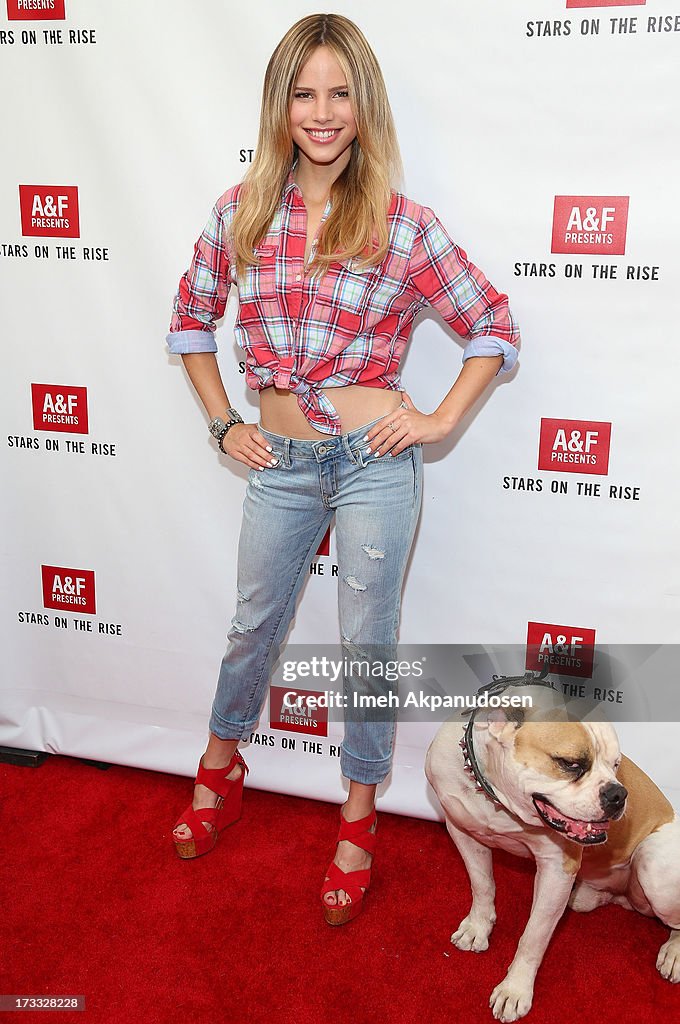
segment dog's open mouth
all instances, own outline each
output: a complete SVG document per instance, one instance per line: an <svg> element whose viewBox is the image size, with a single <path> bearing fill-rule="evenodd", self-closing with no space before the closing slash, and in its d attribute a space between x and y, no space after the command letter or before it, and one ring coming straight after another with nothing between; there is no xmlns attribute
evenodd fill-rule
<svg viewBox="0 0 680 1024"><path fill-rule="evenodd" d="M610 819L605 818L594 821L586 821L567 817L546 799L538 794L534 794L532 798L535 806L542 820L550 827L563 834L568 838L583 845L599 844L607 841L607 832L611 823Z"/></svg>

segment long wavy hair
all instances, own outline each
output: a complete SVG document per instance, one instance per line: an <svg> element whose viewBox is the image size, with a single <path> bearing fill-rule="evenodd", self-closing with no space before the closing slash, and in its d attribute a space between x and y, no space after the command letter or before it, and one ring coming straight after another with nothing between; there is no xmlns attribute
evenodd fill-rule
<svg viewBox="0 0 680 1024"><path fill-rule="evenodd" d="M291 137L289 112L299 74L318 46L329 46L346 76L350 102L358 133L351 145L351 159L331 187L332 209L321 230L310 271L324 273L332 262L353 259L363 268L379 264L386 256L388 241L387 216L393 184L398 185L404 175L392 113L383 76L376 57L360 29L350 20L337 14L313 14L296 21L279 43L270 58L264 77L258 138L254 159L242 181L230 233L237 276L243 275L247 265L258 264L252 250L260 243L270 227L281 198L282 191L299 150Z"/></svg>

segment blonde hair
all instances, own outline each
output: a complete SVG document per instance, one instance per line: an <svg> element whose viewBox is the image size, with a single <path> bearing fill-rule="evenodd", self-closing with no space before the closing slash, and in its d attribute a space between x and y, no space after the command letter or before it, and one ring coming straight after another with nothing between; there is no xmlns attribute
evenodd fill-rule
<svg viewBox="0 0 680 1024"><path fill-rule="evenodd" d="M331 187L332 210L323 225L311 270L325 272L330 263L356 258L362 267L378 265L386 256L388 241L387 218L393 182L398 183L404 174L389 99L378 61L361 31L351 20L336 14L316 14L303 17L290 28L271 55L264 78L258 139L254 158L240 186L238 207L231 222L231 240L237 276L244 274L247 265L258 264L253 250L266 234L272 222L298 149L291 139L289 111L300 72L318 46L328 46L346 76L350 102L357 128L349 163Z"/></svg>

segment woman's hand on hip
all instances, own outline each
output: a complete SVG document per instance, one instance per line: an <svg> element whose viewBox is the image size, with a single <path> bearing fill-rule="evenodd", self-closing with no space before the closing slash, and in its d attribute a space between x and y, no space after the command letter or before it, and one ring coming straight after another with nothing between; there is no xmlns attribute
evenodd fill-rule
<svg viewBox="0 0 680 1024"><path fill-rule="evenodd" d="M367 434L371 450L376 456L397 455L412 443L432 443L442 440L452 429L436 413L426 414L417 410L408 394L403 392L403 399L407 404L407 408L400 407L370 428Z"/></svg>
<svg viewBox="0 0 680 1024"><path fill-rule="evenodd" d="M259 433L256 423L237 423L231 427L223 437L222 446L226 454L254 469L262 469L276 465L278 460L271 453L271 448L266 439Z"/></svg>

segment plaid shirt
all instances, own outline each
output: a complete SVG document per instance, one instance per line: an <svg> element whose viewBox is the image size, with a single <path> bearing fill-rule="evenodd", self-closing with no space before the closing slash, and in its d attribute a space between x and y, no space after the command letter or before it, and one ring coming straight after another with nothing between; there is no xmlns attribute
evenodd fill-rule
<svg viewBox="0 0 680 1024"><path fill-rule="evenodd" d="M361 271L350 261L333 263L323 277L305 275L304 258L308 216L300 190L293 179L293 165L270 229L255 250L260 265L249 267L243 279L238 282L224 233L238 205L239 184L229 188L217 201L195 247L191 264L179 282L167 342L170 353L216 352L215 321L223 316L231 284L238 285L239 306L234 329L238 343L246 352L246 383L254 390L274 385L298 394L298 404L310 423L322 433L339 434L342 428L336 409L321 389L353 384L403 390L398 367L410 336L414 316L430 303L467 343L462 358L503 354L502 373L510 370L516 361L519 333L508 306L507 296L498 292L451 239L433 211L394 191L388 215L389 249L381 265ZM329 198L323 214L322 224L332 208Z"/></svg>

